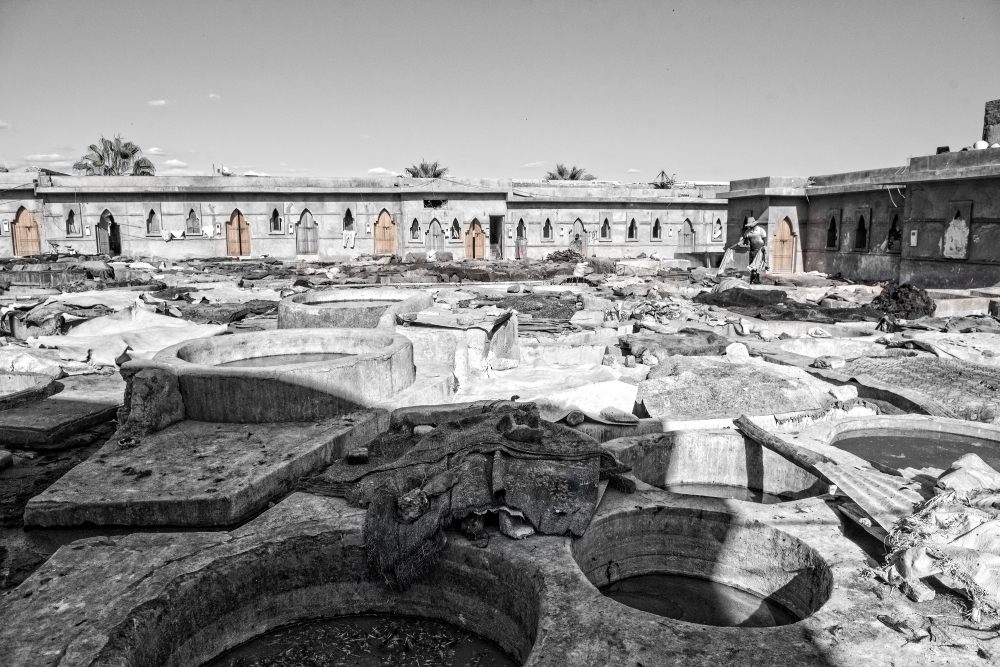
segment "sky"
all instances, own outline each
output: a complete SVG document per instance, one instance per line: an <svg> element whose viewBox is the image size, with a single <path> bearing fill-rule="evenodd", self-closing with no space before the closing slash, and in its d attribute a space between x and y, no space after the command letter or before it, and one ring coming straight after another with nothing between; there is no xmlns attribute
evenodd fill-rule
<svg viewBox="0 0 1000 667"><path fill-rule="evenodd" d="M766 175L806 176L904 164L909 156L931 154L942 144L957 149L980 140L985 102L1000 97L1000 0L843 0L569 1L296 2L21 0L0 0L0 84L0 163L13 170L33 165L66 172L98 137L119 134L141 146L161 175L209 174L223 164L233 172L289 176L347 176L399 172L420 159L438 160L457 177L540 178L557 163L580 166L604 181L649 182L662 170L683 180L722 181Z"/></svg>

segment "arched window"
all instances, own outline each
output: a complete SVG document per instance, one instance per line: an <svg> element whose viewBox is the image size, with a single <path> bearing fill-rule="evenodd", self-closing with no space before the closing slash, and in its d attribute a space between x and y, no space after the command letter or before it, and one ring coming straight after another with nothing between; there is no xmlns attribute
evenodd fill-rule
<svg viewBox="0 0 1000 667"><path fill-rule="evenodd" d="M637 240L637 225L634 217L630 222L628 229L628 240Z"/></svg>
<svg viewBox="0 0 1000 667"><path fill-rule="evenodd" d="M901 231L899 227L899 215L894 215L892 219L887 238L887 252L899 252L901 247Z"/></svg>
<svg viewBox="0 0 1000 667"><path fill-rule="evenodd" d="M868 242L868 232L864 216L863 215L859 217L855 240L855 249L866 249Z"/></svg>
<svg viewBox="0 0 1000 667"><path fill-rule="evenodd" d="M826 246L829 249L833 249L837 248L838 238L838 233L836 217L832 215L828 226Z"/></svg>
<svg viewBox="0 0 1000 667"><path fill-rule="evenodd" d="M522 238L526 238L526 230L524 220L520 218L516 230L517 238L521 239Z"/></svg>
<svg viewBox="0 0 1000 667"><path fill-rule="evenodd" d="M280 233L282 230L282 219L279 214L276 208L274 208L271 215L269 220L269 224L270 232L275 233Z"/></svg>
<svg viewBox="0 0 1000 667"><path fill-rule="evenodd" d="M654 222L652 229L652 237L654 240L658 240L662 238L662 231L660 221L657 217Z"/></svg>
<svg viewBox="0 0 1000 667"><path fill-rule="evenodd" d="M146 219L146 233L151 235L161 233L161 224L155 210L150 209Z"/></svg>
<svg viewBox="0 0 1000 667"><path fill-rule="evenodd" d="M352 213L350 209L347 209L344 215L343 222L343 231L348 231L346 232L354 231L354 218Z"/></svg>
<svg viewBox="0 0 1000 667"><path fill-rule="evenodd" d="M66 218L66 235L75 235L79 234L77 227L77 223L76 218L75 211L71 209L68 214Z"/></svg>
<svg viewBox="0 0 1000 667"><path fill-rule="evenodd" d="M553 230L552 225L550 219L546 219L543 228L543 238L552 240L553 236Z"/></svg>
<svg viewBox="0 0 1000 667"><path fill-rule="evenodd" d="M723 235L723 226L721 220L721 218L717 218L713 226L712 240L721 240Z"/></svg>
<svg viewBox="0 0 1000 667"><path fill-rule="evenodd" d="M410 232L410 239L416 241L420 240L420 226L418 221L415 217L411 223Z"/></svg>
<svg viewBox="0 0 1000 667"><path fill-rule="evenodd" d="M457 240L461 238L461 227L459 222L456 217L453 221L451 228L451 237L453 240Z"/></svg>
<svg viewBox="0 0 1000 667"><path fill-rule="evenodd" d="M611 239L611 233L609 220L606 217L601 227L601 239Z"/></svg>
<svg viewBox="0 0 1000 667"><path fill-rule="evenodd" d="M190 235L198 235L202 233L200 221L193 208L190 210L185 222L186 233Z"/></svg>

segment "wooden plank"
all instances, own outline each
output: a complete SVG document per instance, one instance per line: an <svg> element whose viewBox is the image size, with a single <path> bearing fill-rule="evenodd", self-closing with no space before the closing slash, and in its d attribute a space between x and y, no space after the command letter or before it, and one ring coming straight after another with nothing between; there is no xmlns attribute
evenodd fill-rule
<svg viewBox="0 0 1000 667"><path fill-rule="evenodd" d="M775 452L788 460L820 477L826 477L816 468L818 464L824 463L836 465L833 460L823 455L787 442L758 426L746 415L742 415L733 422L738 430L750 439Z"/></svg>
<svg viewBox="0 0 1000 667"><path fill-rule="evenodd" d="M884 544L886 544L889 536L888 532L873 521L861 507L854 503L849 502L836 505L836 509L864 530Z"/></svg>

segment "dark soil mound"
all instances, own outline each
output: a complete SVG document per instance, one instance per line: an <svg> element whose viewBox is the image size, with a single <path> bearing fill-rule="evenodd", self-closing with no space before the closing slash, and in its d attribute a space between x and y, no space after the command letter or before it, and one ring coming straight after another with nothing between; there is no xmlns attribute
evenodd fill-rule
<svg viewBox="0 0 1000 667"><path fill-rule="evenodd" d="M629 335L625 338L630 352L638 358L642 358L644 351L654 355L659 359L675 355L690 356L706 356L723 355L730 341L726 338L711 332L690 328L685 328L674 334L646 333Z"/></svg>
<svg viewBox="0 0 1000 667"><path fill-rule="evenodd" d="M883 314L904 319L913 319L933 315L936 309L936 305L926 290L907 284L900 285L894 282L890 282L883 289L880 295L872 301L871 306Z"/></svg>
<svg viewBox="0 0 1000 667"><path fill-rule="evenodd" d="M783 290L754 290L742 288L734 288L715 293L703 293L694 297L693 302L716 306L738 314L765 320L805 321L830 324L847 321L877 321L883 317L881 313L867 306L858 308L826 308L789 300Z"/></svg>

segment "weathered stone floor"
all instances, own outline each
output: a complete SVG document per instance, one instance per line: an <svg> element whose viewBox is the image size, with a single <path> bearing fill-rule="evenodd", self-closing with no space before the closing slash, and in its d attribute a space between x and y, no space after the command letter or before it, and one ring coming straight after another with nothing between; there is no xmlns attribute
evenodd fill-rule
<svg viewBox="0 0 1000 667"><path fill-rule="evenodd" d="M171 665L197 667L236 644L296 619L376 611L444 619L493 640L524 665L1000 665L1000 639L993 620L967 621L968 602L939 586L935 600L918 604L861 573L880 561L887 549L840 511L852 500L884 529L928 489L883 473L831 445L833 431L883 412L957 416L968 423L1000 421L992 366L932 356L945 353L885 345L873 322L766 320L690 300L715 284L708 272L666 272L657 261L619 262L620 276L597 275L616 266L596 261L589 277L560 285L434 285L433 306L396 321L395 332L412 339L417 380L381 407L390 408L478 399L539 398L561 420L572 411L559 398L580 393L589 417L573 427L600 441L673 429L709 443L712 428L731 428L733 418L749 411L785 442L830 457L810 470L841 486L839 496L819 495L769 505L669 493L642 483L630 496L609 487L583 539L536 536L516 542L493 532L485 549L452 532L438 568L405 593L392 593L369 576L360 532L364 513L339 500L293 491L296 482L387 427L386 411L302 423L232 424L184 421L136 439L108 438L123 389L117 374L70 376L65 397L105 403L102 410L57 423L40 412L0 414L21 430L39 429L38 446L72 447L48 453L14 449L14 465L0 472L0 652L15 665ZM163 313L172 307L196 322L230 322L233 331L274 330L273 301L241 301L251 287L273 299L326 285L541 278L569 274L576 265L518 267L517 262L391 265L363 261L342 272L271 263L197 263L160 277L177 286L145 299ZM681 571L768 595L805 619L775 628L709 628L620 606L596 588L638 573ZM869 304L878 287L837 285L823 277L808 276L761 289L780 290L824 315ZM966 300L942 296L955 320L937 318L922 325L940 331L976 329L978 356L990 359L995 319L965 317ZM742 460L693 462L708 471L751 478L778 455L750 456ZM625 388L633 423L602 417L601 387ZM686 327L717 343L706 357L668 356ZM520 336L489 338L508 305L520 310ZM92 372L91 361L53 362L53 350L33 362ZM220 285L214 304L185 282ZM830 407L855 390L870 403ZM817 357L841 358L843 365L816 368ZM630 348L629 335L646 342L648 351ZM941 425L926 416L894 418Z"/></svg>

